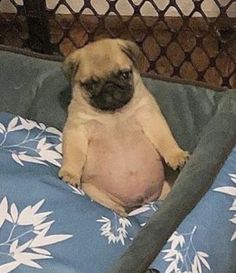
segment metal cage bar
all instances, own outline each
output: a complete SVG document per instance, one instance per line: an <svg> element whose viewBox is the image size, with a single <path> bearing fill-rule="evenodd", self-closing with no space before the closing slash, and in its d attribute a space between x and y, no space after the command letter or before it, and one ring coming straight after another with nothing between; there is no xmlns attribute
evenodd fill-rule
<svg viewBox="0 0 236 273"><path fill-rule="evenodd" d="M28 29L29 34L28 43L29 47L34 51L42 53L51 54L52 54L48 24L46 13L46 2L44 1L32 0L24 0L25 15L27 19Z"/></svg>

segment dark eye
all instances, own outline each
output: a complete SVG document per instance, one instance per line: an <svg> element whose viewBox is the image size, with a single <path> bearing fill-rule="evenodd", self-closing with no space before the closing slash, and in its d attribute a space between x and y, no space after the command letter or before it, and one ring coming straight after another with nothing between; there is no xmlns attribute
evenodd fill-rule
<svg viewBox="0 0 236 273"><path fill-rule="evenodd" d="M130 79L132 72L131 70L123 70L121 71L120 72L120 77L124 79L125 80L126 80Z"/></svg>

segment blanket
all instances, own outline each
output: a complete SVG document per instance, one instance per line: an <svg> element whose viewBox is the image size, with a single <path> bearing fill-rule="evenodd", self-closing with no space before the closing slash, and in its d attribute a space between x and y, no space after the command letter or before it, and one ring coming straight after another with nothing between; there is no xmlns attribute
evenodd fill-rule
<svg viewBox="0 0 236 273"><path fill-rule="evenodd" d="M128 247L132 245L135 237L148 222L154 213L158 215L165 204L160 202L153 202L131 212L127 218L120 217L113 212L91 200L83 192L62 182L57 175L61 162L61 147L62 135L60 131L53 127L48 127L44 124L2 112L0 118L0 263L0 273L15 272L31 273L35 272L54 273L62 272L71 273L105 273L124 254ZM210 189L207 193L171 236L154 260L150 268L163 273L182 273L186 272L199 273L217 272L232 273L236 269L233 257L236 251L236 223L235 219L236 203L236 148L235 146ZM177 208L172 207L172 211L176 214ZM225 257L222 259L222 251Z"/></svg>

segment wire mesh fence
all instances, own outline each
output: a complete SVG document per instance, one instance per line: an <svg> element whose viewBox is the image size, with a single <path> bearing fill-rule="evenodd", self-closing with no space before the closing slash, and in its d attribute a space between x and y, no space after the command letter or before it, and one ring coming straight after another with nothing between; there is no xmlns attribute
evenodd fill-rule
<svg viewBox="0 0 236 273"><path fill-rule="evenodd" d="M89 42L104 37L115 37L133 40L139 45L143 55L143 63L142 72L208 82L217 86L236 87L236 0L125 0L40 0L0 0L0 43L25 48L44 53L66 55L75 49L83 46Z"/></svg>

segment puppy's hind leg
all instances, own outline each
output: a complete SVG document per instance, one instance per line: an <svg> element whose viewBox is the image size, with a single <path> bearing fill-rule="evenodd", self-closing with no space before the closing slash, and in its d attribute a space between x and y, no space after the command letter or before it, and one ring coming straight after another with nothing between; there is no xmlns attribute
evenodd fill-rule
<svg viewBox="0 0 236 273"><path fill-rule="evenodd" d="M167 196L171 190L171 185L166 181L164 181L164 183L161 194L158 199L160 200L164 200Z"/></svg>
<svg viewBox="0 0 236 273"><path fill-rule="evenodd" d="M112 200L110 196L104 192L98 189L97 187L90 183L85 183L87 182L83 183L82 184L82 188L85 193L93 200L107 208L108 208L114 211L118 214L123 217L127 217L128 215L124 207L113 200Z"/></svg>

